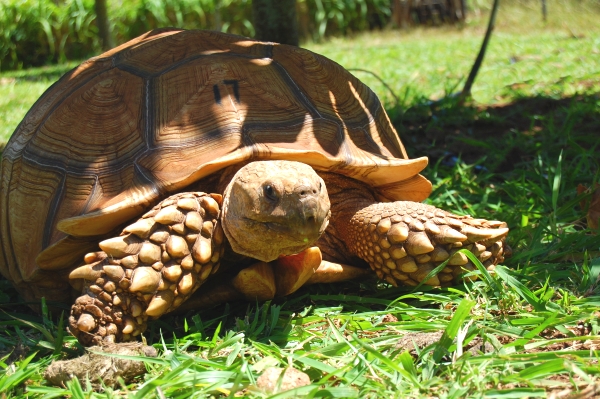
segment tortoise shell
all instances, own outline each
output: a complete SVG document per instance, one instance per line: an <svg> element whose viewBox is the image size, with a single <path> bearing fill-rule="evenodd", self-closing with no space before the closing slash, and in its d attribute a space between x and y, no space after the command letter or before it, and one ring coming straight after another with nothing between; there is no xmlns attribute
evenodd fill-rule
<svg viewBox="0 0 600 399"><path fill-rule="evenodd" d="M380 200L424 200L431 192L431 184L418 173L428 164L426 157L410 160L379 100L369 88L335 62L306 50L291 46L259 42L237 36L213 32L163 29L153 31L83 63L62 77L38 100L15 131L2 154L0 210L0 271L31 300L46 295L47 299L66 300L67 273L80 264L83 254L97 249L98 241L170 194L183 191L193 183L230 165L250 160L279 159L302 161L316 169L343 174L370 184Z"/></svg>

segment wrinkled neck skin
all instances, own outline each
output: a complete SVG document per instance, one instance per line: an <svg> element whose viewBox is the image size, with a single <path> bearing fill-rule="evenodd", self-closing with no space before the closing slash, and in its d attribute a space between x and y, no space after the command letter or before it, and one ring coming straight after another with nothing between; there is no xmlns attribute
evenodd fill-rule
<svg viewBox="0 0 600 399"><path fill-rule="evenodd" d="M317 243L323 254L323 259L330 261L355 265L363 264L368 267L366 263L350 251L346 243L349 242L348 231L349 223L353 216L360 210L378 202L373 193L371 188L364 183L351 178L334 173L324 172L317 172L326 183L331 205L331 216L329 226Z"/></svg>
<svg viewBox="0 0 600 399"><path fill-rule="evenodd" d="M320 172L319 175L323 178L327 185L330 201L332 205L332 216L329 224L335 225L342 238L345 238L345 230L343 226L347 225L348 221L360 210L377 202L371 189L361 182L335 173Z"/></svg>

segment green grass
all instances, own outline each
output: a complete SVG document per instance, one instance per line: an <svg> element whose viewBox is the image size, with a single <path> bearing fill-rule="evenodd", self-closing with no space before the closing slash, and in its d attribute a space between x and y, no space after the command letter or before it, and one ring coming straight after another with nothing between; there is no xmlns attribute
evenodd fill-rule
<svg viewBox="0 0 600 399"><path fill-rule="evenodd" d="M207 397L454 398L546 398L600 384L600 235L586 228L586 208L579 203L590 194L576 195L577 184L591 185L600 182L600 55L600 29L585 28L585 37L574 38L571 31L549 20L548 27L538 26L528 33L509 27L495 35L473 92L476 102L461 108L444 95L457 91L472 62L481 39L480 28L422 30L406 33L391 32L308 46L348 67L371 70L383 79L400 99L401 109L376 78L365 72L357 72L384 100L412 156L429 154L431 163L425 174L435 184L430 203L455 212L486 216L507 221L512 230L508 240L515 254L491 275L481 268L478 281L444 289L421 287L416 291L369 281L305 287L287 299L261 304L234 303L183 317L165 317L151 324L144 337L160 350L159 358L147 362L148 373L133 385L96 394L85 381L60 388L44 386L42 372L52 358L73 355L77 350L72 337L62 336L57 319L30 314L24 306L10 302L16 296L6 281L0 281L0 304L11 316L0 312L0 389L9 397ZM0 102L12 91L21 104L2 103L0 117L6 139L40 91L57 77L52 70L37 70L2 76L16 80L0 86ZM255 390L255 381L266 367L291 365L309 374L311 385L271 396Z"/></svg>
<svg viewBox="0 0 600 399"><path fill-rule="evenodd" d="M79 64L74 62L67 64L1 73L0 76L0 148L3 148L17 126L34 103L44 92L48 87L69 70Z"/></svg>
<svg viewBox="0 0 600 399"><path fill-rule="evenodd" d="M482 40L480 35L473 35L473 31L465 32L449 31L437 36L430 33L404 35L394 31L381 35L364 35L351 42L341 40L326 45L312 46L313 51L324 53L347 68L359 68L378 72L379 76L401 100L404 105L414 102L414 98L425 97L439 99L461 88L474 60ZM505 90L513 85L528 86L528 94L551 93L558 95L571 95L590 83L597 90L600 86L600 31L580 38L573 38L566 32L539 32L520 35L500 32L492 38L485 61L480 71L472 92L474 99L483 104L511 101ZM394 103L391 94L373 75L357 70L355 75L366 82L388 103Z"/></svg>

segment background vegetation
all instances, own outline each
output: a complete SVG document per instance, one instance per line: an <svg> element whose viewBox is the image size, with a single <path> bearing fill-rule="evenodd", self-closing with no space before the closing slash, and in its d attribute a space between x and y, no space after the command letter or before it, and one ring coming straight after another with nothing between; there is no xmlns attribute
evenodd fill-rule
<svg viewBox="0 0 600 399"><path fill-rule="evenodd" d="M99 52L100 47L97 28L95 24L94 0L55 1L51 0L0 0L0 70L12 69L46 64L50 62L63 62L68 59L80 59ZM113 35L117 43L122 43L155 28L173 26L189 29L209 29L249 36L254 35L250 0L132 0L128 1L109 1L109 13ZM306 38L318 40L330 35L337 35L363 31L375 26L383 26L388 23L391 13L389 0L297 0L301 33Z"/></svg>
<svg viewBox="0 0 600 399"><path fill-rule="evenodd" d="M383 101L411 156L429 155L431 164L424 173L435 185L429 203L457 212L506 220L512 230L508 240L515 254L492 274L477 270L478 280L445 289L421 287L416 290L392 287L375 281L305 287L288 298L263 304L234 303L180 317L165 317L151 324L145 339L160 350L159 358L146 361L148 373L133 383L98 393L85 381L74 381L63 387L46 387L42 372L52 360L82 353L72 337L66 336L57 315L34 315L22 304L8 282L0 279L0 393L8 397L245 397L414 398L594 398L600 390L600 233L592 223L600 212L600 193L592 189L600 180L600 34L598 1L548 1L548 22L542 22L540 1L502 1L496 30L473 92L475 102L459 107L451 94L458 91L481 42L488 2L471 2L475 11L464 26L361 33L348 38L332 36L320 43L304 42L305 46L336 60L373 88ZM37 97L76 61L52 66L0 73L0 142L5 142ZM269 366L294 367L307 373L312 384L288 392L268 394L254 388L257 377Z"/></svg>
<svg viewBox="0 0 600 399"><path fill-rule="evenodd" d="M0 0L0 70L15 69L71 60L78 60L100 53L100 48L94 10L94 0ZM254 36L251 11L251 0L108 0L108 10L114 40L119 44L155 28L173 26L189 29L210 29L248 36ZM347 35L391 26L391 0L297 0L300 33L304 40L320 41L327 37ZM545 26L578 30L578 25L592 20L600 8L600 4L593 0L547 0L550 17ZM504 7L504 17L508 13L515 13L509 18L498 17L500 24L528 24L541 20L540 0L513 0ZM478 25L482 16L486 17L492 0L468 0L470 17L468 25Z"/></svg>

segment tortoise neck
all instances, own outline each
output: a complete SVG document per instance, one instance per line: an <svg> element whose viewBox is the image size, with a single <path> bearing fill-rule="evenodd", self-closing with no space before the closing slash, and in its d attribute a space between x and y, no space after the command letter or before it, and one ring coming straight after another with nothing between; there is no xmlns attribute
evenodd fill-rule
<svg viewBox="0 0 600 399"><path fill-rule="evenodd" d="M318 172L326 183L331 205L331 210L330 229L335 231L335 235L343 241L348 249L350 240L349 222L357 212L377 202L371 188L364 183L351 178L334 173Z"/></svg>

